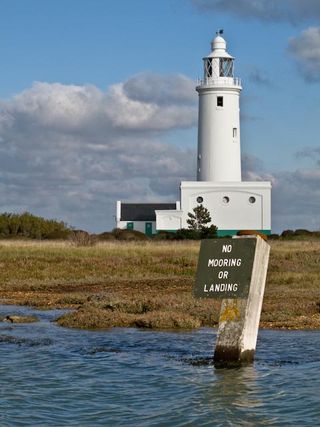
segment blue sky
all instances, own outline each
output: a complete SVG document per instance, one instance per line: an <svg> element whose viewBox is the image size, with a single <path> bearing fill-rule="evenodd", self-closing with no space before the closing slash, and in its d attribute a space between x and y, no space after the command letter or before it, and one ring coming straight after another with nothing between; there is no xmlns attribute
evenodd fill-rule
<svg viewBox="0 0 320 427"><path fill-rule="evenodd" d="M218 28L223 28L229 52L236 57L236 75L243 80L241 135L244 178L273 180L272 224L274 232L289 228L320 229L320 146L318 124L320 113L320 2L316 0L182 0L54 0L0 0L1 9L0 22L0 195L3 202L1 210L16 212L29 211L35 214L63 220L76 227L95 232L114 228L115 201L173 201L177 198L179 181L195 179L195 155L197 140L197 96L194 90L196 79L202 75L202 58L210 51L210 42Z"/></svg>

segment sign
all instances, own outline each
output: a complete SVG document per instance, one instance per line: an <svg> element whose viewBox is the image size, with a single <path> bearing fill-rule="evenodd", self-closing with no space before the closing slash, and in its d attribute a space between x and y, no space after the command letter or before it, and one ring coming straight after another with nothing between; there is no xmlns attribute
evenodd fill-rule
<svg viewBox="0 0 320 427"><path fill-rule="evenodd" d="M212 239L202 240L201 244L195 284L193 292L196 298L245 298L248 296L255 252L256 242L255 238L241 238L237 239Z"/></svg>

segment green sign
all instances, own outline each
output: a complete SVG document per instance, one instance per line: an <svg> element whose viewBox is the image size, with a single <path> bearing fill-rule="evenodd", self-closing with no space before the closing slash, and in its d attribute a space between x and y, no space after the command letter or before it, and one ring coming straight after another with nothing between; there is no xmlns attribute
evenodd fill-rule
<svg viewBox="0 0 320 427"><path fill-rule="evenodd" d="M213 239L203 240L201 244L195 284L193 292L196 298L244 298L248 295L253 265L256 242L256 238L241 238L237 239Z"/></svg>

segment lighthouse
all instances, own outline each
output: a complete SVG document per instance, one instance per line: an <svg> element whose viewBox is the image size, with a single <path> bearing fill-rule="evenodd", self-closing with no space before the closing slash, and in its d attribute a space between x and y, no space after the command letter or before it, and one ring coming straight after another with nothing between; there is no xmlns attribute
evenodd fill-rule
<svg viewBox="0 0 320 427"><path fill-rule="evenodd" d="M240 114L239 101L241 89L241 82L239 78L234 77L234 58L227 52L225 39L221 36L221 29L211 43L211 53L204 58L204 74L196 89L199 95L198 134L197 175L197 181L226 182L241 182L240 121Z"/></svg>
<svg viewBox="0 0 320 427"><path fill-rule="evenodd" d="M202 205L209 210L213 225L218 226L218 236L228 236L237 234L241 230L255 230L265 234L271 234L271 183L267 181L242 181L241 161L240 126L240 111L239 104L242 88L241 79L235 76L235 59L227 50L227 44L220 29L212 41L210 53L203 58L203 74L195 88L199 97L198 125L197 164L197 181L182 181L180 185L180 201L164 204L128 204L117 201L117 227L140 230L153 234L163 230L173 232L182 228L187 228L188 213L192 212L195 207Z"/></svg>
<svg viewBox="0 0 320 427"><path fill-rule="evenodd" d="M267 234L271 233L271 183L266 181L242 181L241 162L240 121L240 96L242 89L241 79L235 76L235 58L227 51L227 43L223 36L223 31L219 30L211 43L210 53L203 58L203 74L196 87L199 99L198 123L197 166L197 181L183 181L180 186L181 194L180 209L175 211L163 210L156 210L156 229L171 231L181 228L187 228L188 213L201 204L209 210L212 219L212 223L218 227L218 236L236 235L239 230L255 230Z"/></svg>

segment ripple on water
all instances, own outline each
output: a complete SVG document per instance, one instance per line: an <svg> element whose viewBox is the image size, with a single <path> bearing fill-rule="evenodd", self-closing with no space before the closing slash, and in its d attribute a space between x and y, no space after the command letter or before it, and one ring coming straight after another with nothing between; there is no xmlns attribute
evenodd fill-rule
<svg viewBox="0 0 320 427"><path fill-rule="evenodd" d="M203 329L192 332L156 332L131 329L112 329L101 332L93 332L64 329L51 322L61 313L34 311L27 308L1 306L0 317L13 312L24 315L35 314L41 321L34 324L0 324L0 356L1 402L0 425L5 426L96 426L116 425L139 426L218 426L317 425L320 415L319 394L320 382L319 377L320 359L319 354L320 332L288 331L260 331L255 365L236 369L214 369L212 362L215 330Z"/></svg>

